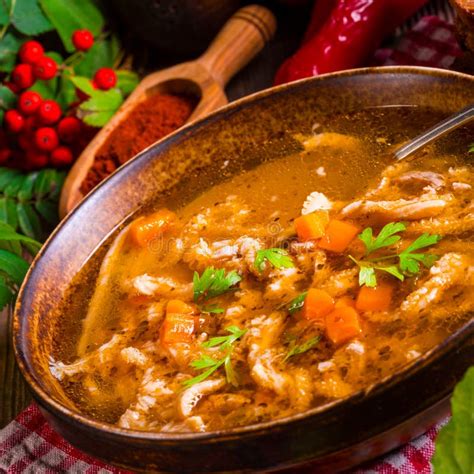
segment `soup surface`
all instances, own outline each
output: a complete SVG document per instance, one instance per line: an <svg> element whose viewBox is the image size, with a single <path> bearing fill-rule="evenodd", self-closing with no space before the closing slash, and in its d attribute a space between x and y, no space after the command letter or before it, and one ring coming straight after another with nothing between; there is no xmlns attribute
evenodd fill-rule
<svg viewBox="0 0 474 474"><path fill-rule="evenodd" d="M474 305L473 172L468 153L469 136L462 130L410 162L393 163L389 154L393 147L441 117L429 110L394 108L333 117L310 133L294 135L296 153L258 164L208 188L192 199L180 198L122 228L95 272L92 267L84 269L73 286L59 333L51 370L80 411L96 418L129 429L175 432L220 430L288 416L348 396L377 382L411 363L470 319ZM223 160L222 171L230 164Z"/></svg>

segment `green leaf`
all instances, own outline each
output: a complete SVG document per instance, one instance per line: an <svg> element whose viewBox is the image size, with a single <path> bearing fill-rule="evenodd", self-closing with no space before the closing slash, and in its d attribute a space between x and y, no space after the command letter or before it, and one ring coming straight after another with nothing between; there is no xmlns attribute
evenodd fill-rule
<svg viewBox="0 0 474 474"><path fill-rule="evenodd" d="M10 225L14 229L16 229L18 225L18 221L16 211L16 204L13 199L5 197L0 197L0 221L5 222Z"/></svg>
<svg viewBox="0 0 474 474"><path fill-rule="evenodd" d="M15 94L7 87L3 85L0 85L0 108L7 110L15 107L16 105L17 98Z"/></svg>
<svg viewBox="0 0 474 474"><path fill-rule="evenodd" d="M0 309L2 309L8 304L13 301L15 295L11 289L10 289L5 280L3 276L0 275Z"/></svg>
<svg viewBox="0 0 474 474"><path fill-rule="evenodd" d="M288 306L288 310L290 314L293 314L303 308L305 299L307 295L307 292L304 292L296 297L290 302Z"/></svg>
<svg viewBox="0 0 474 474"><path fill-rule="evenodd" d="M474 433L474 367L469 368L464 377L455 388L451 401L452 413L452 417L448 424L442 428L437 438L435 448L435 452L432 460L435 474L472 474L474 471L474 451L473 447Z"/></svg>
<svg viewBox="0 0 474 474"><path fill-rule="evenodd" d="M214 373L218 368L224 365L227 382L235 386L238 385L237 377L233 369L231 357L234 343L246 333L248 329L241 329L236 326L232 326L225 328L231 335L224 336L220 336L212 338L208 341L202 344L203 347L210 348L220 346L219 350L227 352L224 357L220 359L214 359L206 354L202 355L199 359L191 362L190 366L196 369L207 369L206 371L191 379L184 381L183 384L186 388L204 380Z"/></svg>
<svg viewBox="0 0 474 474"><path fill-rule="evenodd" d="M91 81L92 80L86 77L76 76L72 76L70 79L74 86L85 93L89 96L93 96L97 91L93 86Z"/></svg>
<svg viewBox="0 0 474 474"><path fill-rule="evenodd" d="M470 153L474 153L474 143L471 143L469 146L468 152Z"/></svg>
<svg viewBox="0 0 474 474"><path fill-rule="evenodd" d="M0 222L0 242L19 242L26 247L31 254L34 255L38 252L41 247L41 244L35 240L28 237L24 235L17 233L11 226L4 222Z"/></svg>
<svg viewBox="0 0 474 474"><path fill-rule="evenodd" d="M11 0L0 0L0 26L3 26L7 24L10 20L10 16Z"/></svg>
<svg viewBox="0 0 474 474"><path fill-rule="evenodd" d="M394 223L389 223L383 227L376 238L373 237L372 230L370 227L363 230L363 231L358 237L366 245L366 255L367 255L381 248L390 246L399 241L401 237L395 234L406 230L406 224L399 222Z"/></svg>
<svg viewBox="0 0 474 474"><path fill-rule="evenodd" d="M12 178L8 185L5 187L4 192L5 196L10 197L16 197L17 194L21 188L25 179L25 175L21 174L18 175Z"/></svg>
<svg viewBox="0 0 474 474"><path fill-rule="evenodd" d="M265 262L267 261L273 266L278 269L285 268L291 268L295 266L291 258L286 250L279 248L270 248L270 249L257 250L256 257L254 263L254 267L260 272L264 271L265 267Z"/></svg>
<svg viewBox="0 0 474 474"><path fill-rule="evenodd" d="M71 81L71 77L69 74L63 73L59 79L58 87L56 96L56 100L60 105L63 110L67 110L71 104L77 100L76 91L74 85Z"/></svg>
<svg viewBox="0 0 474 474"><path fill-rule="evenodd" d="M20 188L18 192L17 197L18 201L22 202L31 200L33 193L33 189L35 181L37 178L37 173L33 171L33 173L26 175Z"/></svg>
<svg viewBox="0 0 474 474"><path fill-rule="evenodd" d="M224 313L225 310L222 308L216 305L208 305L200 308L202 312L216 314Z"/></svg>
<svg viewBox="0 0 474 474"><path fill-rule="evenodd" d="M201 275L201 276L196 272L194 273L193 280L193 284L194 300L197 301L201 299L206 300L220 295L231 290L233 286L241 281L241 277L234 271L226 273L224 269L216 269L212 267L207 267Z"/></svg>
<svg viewBox="0 0 474 474"><path fill-rule="evenodd" d="M0 249L0 271L5 273L12 282L19 286L22 282L24 278L29 267L29 263L19 256L5 250Z"/></svg>
<svg viewBox="0 0 474 474"><path fill-rule="evenodd" d="M3 192L5 188L10 182L14 177L20 175L20 172L16 170L3 167L0 167L0 191Z"/></svg>
<svg viewBox="0 0 474 474"><path fill-rule="evenodd" d="M123 97L118 89L113 89L106 91L96 91L92 97L79 106L80 116L84 122L91 126L102 127L108 122L119 108L123 102Z"/></svg>
<svg viewBox="0 0 474 474"><path fill-rule="evenodd" d="M295 344L294 339L290 344L289 350L284 359L284 362L288 360L291 357L302 354L308 351L312 348L316 346L320 340L320 336L316 336L306 341L300 345Z"/></svg>
<svg viewBox="0 0 474 474"><path fill-rule="evenodd" d="M369 287L375 287L377 284L377 282L374 268L369 266L362 266L360 267L359 276L359 285L361 286L365 285Z"/></svg>
<svg viewBox="0 0 474 474"><path fill-rule="evenodd" d="M89 29L95 37L100 33L104 25L104 17L93 0L40 0L40 4L44 12L57 31L64 45L65 49L69 52L75 51L71 38L74 31L78 29Z"/></svg>
<svg viewBox="0 0 474 474"><path fill-rule="evenodd" d="M112 35L109 39L97 41L84 55L84 59L75 66L75 73L80 76L92 77L99 68L104 67L108 67L112 68L118 56L120 48L118 40L116 36Z"/></svg>
<svg viewBox="0 0 474 474"><path fill-rule="evenodd" d="M119 88L124 96L128 96L136 87L139 81L138 75L134 72L126 70L116 70L117 80L117 88Z"/></svg>
<svg viewBox="0 0 474 474"><path fill-rule="evenodd" d="M0 72L10 72L13 68L16 62L17 54L21 45L25 40L26 38L10 29L0 41Z"/></svg>
<svg viewBox="0 0 474 474"><path fill-rule="evenodd" d="M40 240L42 232L41 228L41 224L38 216L31 205L23 203L17 203L17 211L19 226L22 232L27 236L33 239Z"/></svg>
<svg viewBox="0 0 474 474"><path fill-rule="evenodd" d="M58 207L57 203L52 202L48 201L37 201L35 204L35 208L44 219L49 223L53 225L57 224L59 220Z"/></svg>
<svg viewBox="0 0 474 474"><path fill-rule="evenodd" d="M11 21L17 30L26 35L38 35L44 33L53 29L53 26L40 8L37 0L16 0L12 18Z"/></svg>

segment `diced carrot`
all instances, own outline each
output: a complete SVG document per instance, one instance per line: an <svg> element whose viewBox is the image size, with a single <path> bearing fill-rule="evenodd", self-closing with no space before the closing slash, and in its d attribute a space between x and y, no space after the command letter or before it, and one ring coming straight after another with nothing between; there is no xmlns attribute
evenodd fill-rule
<svg viewBox="0 0 474 474"><path fill-rule="evenodd" d="M194 307L180 300L171 300L167 302L166 312L166 316L161 328L161 334L160 339L163 345L171 345L177 343L188 342L192 342L192 336L194 332L196 323L196 319L194 315Z"/></svg>
<svg viewBox="0 0 474 474"><path fill-rule="evenodd" d="M328 338L335 344L341 344L357 336L361 331L358 314L355 309L348 306L342 306L337 308L326 316L326 330Z"/></svg>
<svg viewBox="0 0 474 474"><path fill-rule="evenodd" d="M171 300L167 302L166 312L169 313L190 314L194 314L194 307L180 300Z"/></svg>
<svg viewBox="0 0 474 474"><path fill-rule="evenodd" d="M137 245L143 247L159 237L173 226L177 221L177 215L167 209L162 209L148 216L144 216L137 219L130 225L129 234L132 241Z"/></svg>
<svg viewBox="0 0 474 474"><path fill-rule="evenodd" d="M325 232L319 242L319 247L334 252L343 252L354 238L360 232L360 228L350 223L343 221L333 219L330 220Z"/></svg>
<svg viewBox="0 0 474 474"><path fill-rule="evenodd" d="M332 311L334 307L334 302L332 298L326 291L314 288L310 288L304 301L302 315L305 319L310 320L324 320L324 317Z"/></svg>
<svg viewBox="0 0 474 474"><path fill-rule="evenodd" d="M355 300L349 296L345 295L347 296L343 296L337 300L335 304L335 308L346 307L350 307L355 308Z"/></svg>
<svg viewBox="0 0 474 474"><path fill-rule="evenodd" d="M393 286L388 283L379 283L376 287L370 288L372 287L363 286L359 291L356 302L356 308L361 311L384 311L388 310L391 304L393 290Z"/></svg>
<svg viewBox="0 0 474 474"><path fill-rule="evenodd" d="M161 328L160 340L163 345L172 345L176 343L187 343L192 342L195 325L195 317L191 314L171 313L167 313Z"/></svg>
<svg viewBox="0 0 474 474"><path fill-rule="evenodd" d="M326 227L329 221L329 211L321 210L305 215L301 216L295 219L294 223L296 232L300 241L305 241L319 239L324 235Z"/></svg>

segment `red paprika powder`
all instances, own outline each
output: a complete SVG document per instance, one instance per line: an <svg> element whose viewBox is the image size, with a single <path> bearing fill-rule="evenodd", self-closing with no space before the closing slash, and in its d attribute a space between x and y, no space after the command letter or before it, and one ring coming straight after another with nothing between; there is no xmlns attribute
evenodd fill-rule
<svg viewBox="0 0 474 474"><path fill-rule="evenodd" d="M122 123L114 130L95 156L94 162L82 183L80 190L85 195L116 169L147 147L183 125L189 118L195 106L195 101L189 97L167 94L154 94L138 104Z"/></svg>

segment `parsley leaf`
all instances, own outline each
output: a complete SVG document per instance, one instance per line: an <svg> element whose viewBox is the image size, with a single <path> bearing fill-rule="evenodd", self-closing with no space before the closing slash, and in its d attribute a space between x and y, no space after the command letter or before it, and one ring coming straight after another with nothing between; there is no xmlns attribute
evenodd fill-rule
<svg viewBox="0 0 474 474"><path fill-rule="evenodd" d="M471 143L469 146L468 152L470 153L474 153L474 143Z"/></svg>
<svg viewBox="0 0 474 474"><path fill-rule="evenodd" d="M279 269L282 268L290 268L295 266L291 258L286 250L279 248L270 248L270 249L257 250L256 257L254 263L255 268L260 272L264 271L265 267L265 263L267 260L270 264Z"/></svg>
<svg viewBox="0 0 474 474"><path fill-rule="evenodd" d="M406 225L401 222L396 223L394 222L384 226L376 237L374 237L372 228L365 228L358 238L364 243L366 249L364 258L359 260L350 255L349 258L360 268L359 273L359 285L365 285L369 287L375 287L377 284L376 270L387 273L402 281L407 276L412 276L420 272L420 263L429 268L439 258L435 254L415 253L415 251L434 245L442 238L438 235L433 235L426 233L420 236L405 249L398 254L392 254L378 257L368 258L371 254L377 250L391 246L400 241L401 237L399 233L406 230Z"/></svg>
<svg viewBox="0 0 474 474"><path fill-rule="evenodd" d="M429 268L438 258L436 255L430 254L413 253L414 251L434 245L442 238L438 235L432 235L425 233L420 236L411 244L399 254L400 263L400 267L402 271L408 274L415 274L420 271L419 262L421 262L425 267Z"/></svg>
<svg viewBox="0 0 474 474"><path fill-rule="evenodd" d="M445 473L456 474L471 474L474 470L474 451L472 447L474 436L474 367L470 367L464 377L455 388L451 399L452 417L448 424L442 428L437 438L435 448L435 452L432 460L435 474L441 474Z"/></svg>
<svg viewBox="0 0 474 474"><path fill-rule="evenodd" d="M193 278L194 301L205 300L218 296L226 292L231 290L232 287L241 281L241 277L237 272L233 271L226 273L224 269L216 269L212 267L207 267L201 275L195 272Z"/></svg>
<svg viewBox="0 0 474 474"><path fill-rule="evenodd" d="M207 313L219 314L224 312L224 309L220 307L217 305L209 305L205 306L202 306L200 309L202 312Z"/></svg>
<svg viewBox="0 0 474 474"><path fill-rule="evenodd" d="M198 370L207 369L194 378L184 381L183 384L185 387L189 387L206 379L222 366L224 366L227 382L234 386L238 386L238 380L233 367L231 357L234 347L234 343L246 333L248 329L241 329L235 325L225 328L230 334L226 336L217 336L202 344L203 347L208 348L218 347L220 351L227 352L221 359L215 359L205 354L201 356L201 358L191 362L190 366Z"/></svg>
<svg viewBox="0 0 474 474"><path fill-rule="evenodd" d="M304 302L307 295L307 292L303 292L305 293L302 293L296 297L288 304L288 308L287 308L290 314L293 314L303 308Z"/></svg>
<svg viewBox="0 0 474 474"><path fill-rule="evenodd" d="M299 355L306 352L312 348L317 345L320 339L320 336L316 336L306 341L300 345L297 345L294 341L291 341L288 352L283 360L285 362L291 357L296 356L294 355Z"/></svg>
<svg viewBox="0 0 474 474"><path fill-rule="evenodd" d="M399 222L397 223L390 223L384 226L376 238L374 238L372 228L367 228L357 237L365 244L366 250L366 256L375 251L381 248L390 246L398 242L401 238L397 233L401 232L406 230L406 224Z"/></svg>

